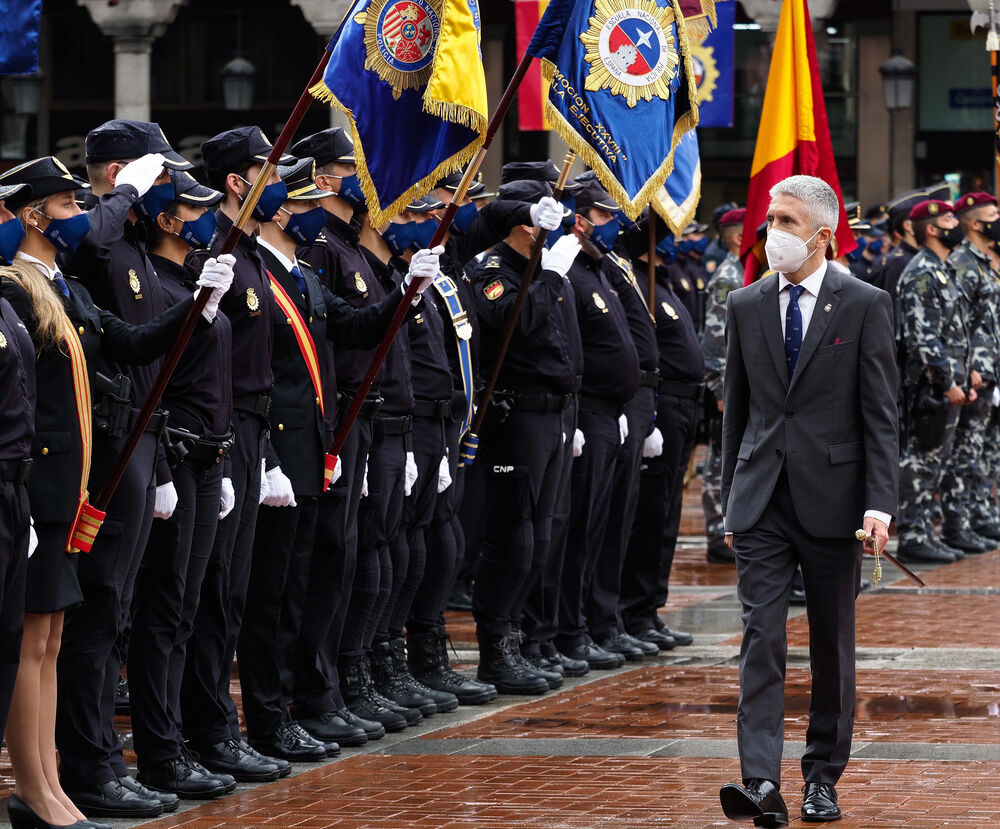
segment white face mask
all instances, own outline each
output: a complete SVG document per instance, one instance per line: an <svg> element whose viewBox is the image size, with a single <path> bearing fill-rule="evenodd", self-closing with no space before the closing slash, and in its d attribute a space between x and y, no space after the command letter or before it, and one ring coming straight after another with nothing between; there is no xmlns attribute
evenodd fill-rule
<svg viewBox="0 0 1000 829"><path fill-rule="evenodd" d="M814 251L809 251L807 245L821 230L817 230L810 238L804 241L796 235L772 228L768 233L765 245L765 251L770 269L782 273L792 273L798 270Z"/></svg>

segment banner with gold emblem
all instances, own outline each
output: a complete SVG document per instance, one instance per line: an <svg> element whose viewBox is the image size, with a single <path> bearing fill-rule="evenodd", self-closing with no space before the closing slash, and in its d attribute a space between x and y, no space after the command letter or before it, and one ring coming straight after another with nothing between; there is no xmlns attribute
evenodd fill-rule
<svg viewBox="0 0 1000 829"><path fill-rule="evenodd" d="M699 127L733 127L734 35L734 29L736 0L722 0L715 5L718 24L712 31L699 36L691 35L691 50L699 101Z"/></svg>

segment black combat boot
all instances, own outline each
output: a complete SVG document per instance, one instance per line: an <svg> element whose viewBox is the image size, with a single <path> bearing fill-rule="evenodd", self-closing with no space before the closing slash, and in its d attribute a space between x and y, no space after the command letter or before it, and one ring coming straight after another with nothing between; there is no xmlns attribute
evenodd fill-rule
<svg viewBox="0 0 1000 829"><path fill-rule="evenodd" d="M495 685L501 694L534 695L542 694L549 690L549 682L526 664L520 654L517 634L508 633L500 636L479 636L480 658L477 675L479 680Z"/></svg>
<svg viewBox="0 0 1000 829"><path fill-rule="evenodd" d="M339 668L341 692L348 710L364 720L380 723L387 732L403 731L408 725L405 717L391 710L377 699L361 655L341 658Z"/></svg>
<svg viewBox="0 0 1000 829"><path fill-rule="evenodd" d="M433 690L447 692L455 696L461 705L478 705L488 702L496 697L496 689L484 683L469 679L450 668L447 653L446 636L442 627L432 627L426 631L409 633L407 639L407 658L409 668L415 678L425 686Z"/></svg>
<svg viewBox="0 0 1000 829"><path fill-rule="evenodd" d="M456 710L459 705L458 697L451 692L431 688L414 677L408 665L405 641L401 637L390 641L395 669L400 679L405 685L426 696L433 700L437 708L437 713L447 713Z"/></svg>
<svg viewBox="0 0 1000 829"><path fill-rule="evenodd" d="M372 676L376 689L380 694L398 705L417 710L425 717L433 716L437 711L437 706L432 698L407 685L397 670L390 642L381 642L373 645L371 660Z"/></svg>

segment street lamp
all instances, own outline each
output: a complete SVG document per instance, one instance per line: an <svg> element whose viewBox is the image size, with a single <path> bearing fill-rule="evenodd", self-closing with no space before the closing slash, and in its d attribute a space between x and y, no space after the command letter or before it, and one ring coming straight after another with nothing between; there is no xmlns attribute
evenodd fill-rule
<svg viewBox="0 0 1000 829"><path fill-rule="evenodd" d="M252 108L253 103L254 81L256 70L252 63L238 55L227 63L222 70L223 93L225 109L232 111L246 111Z"/></svg>
<svg viewBox="0 0 1000 829"><path fill-rule="evenodd" d="M909 109L913 102L913 94L916 71L915 64L904 56L901 49L894 49L891 57L879 66L879 72L882 76L885 105L888 110L902 110Z"/></svg>

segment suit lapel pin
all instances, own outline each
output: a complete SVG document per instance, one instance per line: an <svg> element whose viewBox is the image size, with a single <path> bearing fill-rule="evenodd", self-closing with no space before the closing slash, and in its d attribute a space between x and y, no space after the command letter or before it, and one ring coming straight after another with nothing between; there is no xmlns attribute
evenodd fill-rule
<svg viewBox="0 0 1000 829"><path fill-rule="evenodd" d="M829 303L824 306L824 311L829 313L832 309L832 304Z"/></svg>

